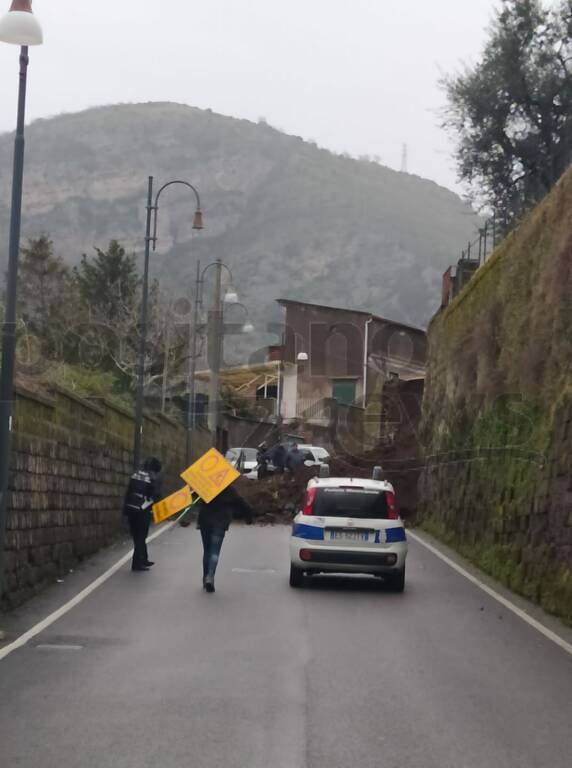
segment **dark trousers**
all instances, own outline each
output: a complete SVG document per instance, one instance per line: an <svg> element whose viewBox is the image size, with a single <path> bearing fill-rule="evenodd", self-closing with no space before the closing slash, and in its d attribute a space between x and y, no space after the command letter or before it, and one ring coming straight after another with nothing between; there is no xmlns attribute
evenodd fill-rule
<svg viewBox="0 0 572 768"><path fill-rule="evenodd" d="M220 552L226 531L221 528L201 528L201 534L203 545L203 578L207 577L214 578L219 559Z"/></svg>
<svg viewBox="0 0 572 768"><path fill-rule="evenodd" d="M148 511L139 510L128 511L128 517L130 532L133 540L134 548L132 563L132 567L143 567L148 561L148 554L146 542L150 526L151 517Z"/></svg>

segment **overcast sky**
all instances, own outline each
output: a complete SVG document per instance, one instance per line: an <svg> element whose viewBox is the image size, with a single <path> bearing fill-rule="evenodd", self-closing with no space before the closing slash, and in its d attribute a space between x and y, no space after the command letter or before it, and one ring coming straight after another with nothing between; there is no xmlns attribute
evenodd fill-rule
<svg viewBox="0 0 572 768"><path fill-rule="evenodd" d="M34 0L34 11L44 26L45 45L32 51L27 118L45 117L107 103L170 100L213 110L228 115L255 120L263 116L272 125L336 151L380 156L387 166L400 168L403 143L408 145L408 170L450 187L456 185L449 140L439 126L438 110L444 100L437 84L441 73L455 69L463 62L477 59L496 0L233 0ZM15 122L17 77L17 48L0 44L0 132L13 130ZM2 12L10 6L10 0L0 0Z"/></svg>

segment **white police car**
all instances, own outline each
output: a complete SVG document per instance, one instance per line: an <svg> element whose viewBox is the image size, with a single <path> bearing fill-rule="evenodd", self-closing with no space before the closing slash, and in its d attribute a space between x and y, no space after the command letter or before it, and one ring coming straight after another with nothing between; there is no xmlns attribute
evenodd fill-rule
<svg viewBox="0 0 572 768"><path fill-rule="evenodd" d="M304 585L304 576L320 573L364 573L382 577L394 591L402 592L405 584L405 564L407 553L406 533L395 504L395 493L392 485L381 479L381 468L375 468L373 479L341 478L324 477L328 473L324 470L319 478L313 478L308 484L302 510L294 518L290 546L291 565L289 586L300 587Z"/></svg>

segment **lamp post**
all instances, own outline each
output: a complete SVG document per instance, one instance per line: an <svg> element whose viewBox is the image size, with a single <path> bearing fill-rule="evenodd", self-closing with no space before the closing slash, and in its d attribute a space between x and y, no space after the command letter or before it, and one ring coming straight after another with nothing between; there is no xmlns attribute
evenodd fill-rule
<svg viewBox="0 0 572 768"><path fill-rule="evenodd" d="M20 46L20 61L17 124L14 149L8 265L6 284L6 303L2 334L2 364L0 382L0 596L3 592L4 558L4 547L9 495L10 462L16 343L16 310L18 265L20 244L25 139L24 135L28 57L28 46L39 45L43 42L42 28L33 13L31 0L14 0L9 11L0 20L0 41Z"/></svg>
<svg viewBox="0 0 572 768"><path fill-rule="evenodd" d="M156 249L158 220L159 199L163 191L172 185L182 185L190 189L194 194L196 201L196 207L193 219L193 230L200 230L204 228L200 197L195 187L187 181L177 180L169 181L160 188L153 201L153 177L148 178L148 191L146 225L144 265L140 327L138 369L133 454L133 467L135 471L140 467L142 450L143 429L144 390L146 338L148 310L149 275L149 264L151 245Z"/></svg>
<svg viewBox="0 0 572 768"><path fill-rule="evenodd" d="M222 303L221 299L222 285L222 262L219 258L214 265L215 273L215 278L212 310L209 314L208 339L208 344L211 372L209 391L209 427L211 434L212 445L217 448L219 443L218 434L220 408L219 397L220 386L219 382L221 362L223 351L223 346L221 329L222 323Z"/></svg>
<svg viewBox="0 0 572 768"><path fill-rule="evenodd" d="M370 326L373 322L373 317L369 317L365 323L363 365L363 384L362 407L366 410L368 399L368 384L369 362L369 350Z"/></svg>
<svg viewBox="0 0 572 768"><path fill-rule="evenodd" d="M186 457L187 466L191 465L192 443L192 433L196 424L195 401L195 385L197 349L197 329L199 313L199 309L201 301L201 289L202 285L201 274L200 261L197 261L197 272L195 284L195 295L193 305L192 325L190 331L190 350L189 373L189 386L187 416Z"/></svg>
<svg viewBox="0 0 572 768"><path fill-rule="evenodd" d="M201 271L198 263L195 293L193 326L191 336L191 360L189 390L189 432L195 424L195 383L196 361L196 337L198 325L198 310L203 304L203 292L205 276L210 269L215 269L215 279L212 308L209 313L208 322L209 356L209 364L211 372L209 390L209 418L208 423L213 446L217 447L220 408L219 379L224 334L223 317L223 304L239 304L236 292L233 287L233 277L231 269L218 258L216 261L209 264ZM222 285L222 272L224 268L230 277L231 289L225 292L223 298ZM190 458L191 444L190 446L191 435L187 440L187 458ZM253 326L245 324L244 328L245 332L251 332Z"/></svg>
<svg viewBox="0 0 572 768"><path fill-rule="evenodd" d="M190 361L188 407L189 416L187 438L187 464L192 461L192 431L196 425L196 390L197 332L199 328L199 311L203 304L203 295L204 277L208 269L217 267L217 280L222 278L222 268L219 275L219 261L209 264L201 273L200 262L197 263L197 274L195 284L195 291L193 317L190 338ZM217 378L220 371L220 360L222 356L222 342L227 326L221 322L217 337L211 337L211 343L215 344L219 354L218 361L214 361L217 368ZM238 301L234 289L225 294L224 302L243 307L248 314L246 306ZM243 333L250 333L254 331L254 326L248 321L240 326ZM215 403L218 402L218 379L216 386L210 390L215 392ZM215 293L218 293L219 307L223 288L215 289ZM226 268L231 276L232 284L232 274L229 268L221 262L220 267ZM208 329L211 334L213 333L212 323ZM213 426L215 436L218 423ZM212 420L208 426L212 429ZM221 310L221 321L224 315ZM215 338L219 338L218 345ZM216 443L216 437L212 442Z"/></svg>

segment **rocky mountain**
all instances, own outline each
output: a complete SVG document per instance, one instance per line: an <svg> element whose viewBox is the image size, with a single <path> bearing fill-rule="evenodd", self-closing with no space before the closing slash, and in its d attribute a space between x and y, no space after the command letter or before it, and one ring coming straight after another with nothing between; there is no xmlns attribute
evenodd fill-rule
<svg viewBox="0 0 572 768"><path fill-rule="evenodd" d="M142 252L148 174L154 176L158 185L175 178L188 180L201 191L206 230L193 236L191 227L194 199L183 187L167 190L161 198L158 248L153 257L153 271L175 298L190 292L197 257L204 265L220 256L233 270L239 295L257 324L281 316L273 300L284 297L363 309L414 324L425 324L439 303L441 275L475 231L478 219L456 194L429 181L385 167L376 162L339 156L268 126L171 103L108 106L34 122L27 131L27 144L23 238L48 233L54 241L56 251L72 264L96 245L104 248L110 239L117 238L129 249ZM5 265L7 253L12 136L0 135L0 266Z"/></svg>

